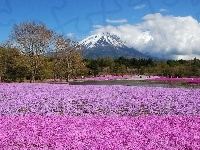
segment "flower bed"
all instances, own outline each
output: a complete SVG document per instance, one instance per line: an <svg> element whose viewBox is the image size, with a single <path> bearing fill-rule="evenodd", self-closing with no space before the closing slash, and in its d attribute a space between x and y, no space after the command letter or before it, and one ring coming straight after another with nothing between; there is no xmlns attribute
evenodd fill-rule
<svg viewBox="0 0 200 150"><path fill-rule="evenodd" d="M0 117L0 148L5 150L12 149L42 149L75 149L79 150L90 149L96 150L97 149L148 149L154 149L158 150L165 149L169 150L180 149L190 149L197 150L200 146L200 132L199 128L200 124L200 117L165 117L151 116L129 117L53 117L30 116L24 117Z"/></svg>
<svg viewBox="0 0 200 150"><path fill-rule="evenodd" d="M0 89L0 114L9 116L12 115L27 115L31 114L46 115L56 115L79 116L101 115L122 116L137 116L142 114L151 115L182 115L195 116L200 114L200 89L172 88L150 87L121 86L82 86L64 85L36 84L1 84Z"/></svg>
<svg viewBox="0 0 200 150"><path fill-rule="evenodd" d="M0 84L0 149L57 149L159 149L198 149L200 146L200 132L199 128L200 124L200 89L174 88L148 87L122 86L78 86L58 84L44 84L38 83L34 84L24 83L19 84L13 83L11 84Z"/></svg>
<svg viewBox="0 0 200 150"><path fill-rule="evenodd" d="M157 76L153 76L139 75L133 75L135 76L127 75L120 76L110 75L99 75L101 76L93 77L88 77L79 79L75 79L75 81L98 81L113 80L144 80L150 78L157 78Z"/></svg>
<svg viewBox="0 0 200 150"><path fill-rule="evenodd" d="M102 76L104 75L102 75L98 77L85 78L81 80L87 81L91 81L95 80L95 81L110 80L116 80L129 79L133 77L128 75L121 76L107 75Z"/></svg>

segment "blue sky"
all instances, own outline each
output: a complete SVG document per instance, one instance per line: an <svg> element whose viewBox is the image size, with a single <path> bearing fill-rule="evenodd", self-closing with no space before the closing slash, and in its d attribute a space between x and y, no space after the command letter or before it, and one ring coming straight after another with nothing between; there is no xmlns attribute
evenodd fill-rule
<svg viewBox="0 0 200 150"><path fill-rule="evenodd" d="M172 23L177 28L188 29L190 30L194 24L196 30L200 29L198 25L200 21L200 0L1 0L0 3L0 45L7 40L11 32L13 24L18 24L27 21L31 21L42 22L46 24L47 28L51 29L60 34L71 36L78 40L80 40L94 33L106 31L114 31L112 32L122 37L125 41L127 37L116 31L117 30L129 33L129 29L132 35L126 35L131 38L134 39L132 31L138 32L137 37L143 37L139 39L150 39L141 41L135 40L135 44L128 41L128 44L146 53L149 48L156 49L153 53L161 55L160 53L163 52L163 55L168 55L175 52L178 55L185 55L186 47L183 52L179 49L184 48L184 44L177 48L172 45L167 45L168 49L166 50L159 46L155 41L158 31L163 31L159 36L172 36L167 34L169 29L173 33L170 28ZM198 54L198 44L194 47L191 47L191 57ZM180 27L181 23L179 23L185 19L188 20L188 23L182 23L186 26ZM198 37L196 36L192 36L192 42L199 41L193 39ZM183 30L181 31L177 30L179 35L182 35ZM196 31L189 31L187 32L192 34ZM156 27L155 23L160 23L160 25ZM147 30L147 28L150 33L141 31ZM186 39L176 39L182 41ZM153 47L152 45L157 45L157 47ZM179 59L183 57L175 57ZM163 23L159 22L161 19ZM144 46L146 40L146 47ZM154 39L154 43L152 44L153 39ZM154 25L152 27L152 21ZM166 28L164 28L167 23Z"/></svg>

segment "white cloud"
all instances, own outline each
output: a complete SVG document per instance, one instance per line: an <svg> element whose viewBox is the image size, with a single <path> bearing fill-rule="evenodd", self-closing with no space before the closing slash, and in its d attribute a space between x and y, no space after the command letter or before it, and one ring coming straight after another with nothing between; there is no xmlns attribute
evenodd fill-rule
<svg viewBox="0 0 200 150"><path fill-rule="evenodd" d="M93 25L94 28L104 28L104 26L100 25Z"/></svg>
<svg viewBox="0 0 200 150"><path fill-rule="evenodd" d="M118 35L119 37L131 47L133 47L144 53L147 53L161 58L172 59L192 59L195 57L200 59L200 24L195 19L190 16L182 17L167 16L163 16L158 13L156 14L148 14L142 18L142 22L136 25L126 24L117 26L107 26L105 27L101 26L97 26L95 30L91 33L108 32Z"/></svg>
<svg viewBox="0 0 200 150"><path fill-rule="evenodd" d="M74 35L74 33L69 33L68 32L67 37L72 38Z"/></svg>
<svg viewBox="0 0 200 150"><path fill-rule="evenodd" d="M114 20L106 19L106 22L111 23L124 23L128 21L126 19Z"/></svg>
<svg viewBox="0 0 200 150"><path fill-rule="evenodd" d="M141 9L145 7L145 5L138 5L133 8L135 9Z"/></svg>
<svg viewBox="0 0 200 150"><path fill-rule="evenodd" d="M162 12L166 12L168 10L166 9L161 8L159 11Z"/></svg>

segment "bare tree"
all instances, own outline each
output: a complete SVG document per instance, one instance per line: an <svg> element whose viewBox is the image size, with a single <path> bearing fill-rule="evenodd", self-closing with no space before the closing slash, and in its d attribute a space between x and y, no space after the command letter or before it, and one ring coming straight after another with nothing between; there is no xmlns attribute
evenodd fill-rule
<svg viewBox="0 0 200 150"><path fill-rule="evenodd" d="M66 38L62 35L58 35L56 38L56 49L55 56L54 71L54 82L58 75L61 80L62 80L63 77L67 83L71 77L77 69L83 65L81 62L82 61L82 57L80 53L77 51L79 47L78 43Z"/></svg>
<svg viewBox="0 0 200 150"><path fill-rule="evenodd" d="M40 66L42 62L41 56L48 52L52 47L53 38L54 36L54 32L51 30L47 29L45 25L42 23L29 22L25 22L18 25L14 25L13 29L11 33L10 39L15 46L16 47L21 50L24 54L29 56L28 63L30 66L31 79L30 82L35 82L35 78Z"/></svg>

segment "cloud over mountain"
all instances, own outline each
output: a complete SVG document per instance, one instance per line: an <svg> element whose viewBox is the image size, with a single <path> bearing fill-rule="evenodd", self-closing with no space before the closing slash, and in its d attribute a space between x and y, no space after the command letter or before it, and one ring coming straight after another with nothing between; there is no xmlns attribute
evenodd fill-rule
<svg viewBox="0 0 200 150"><path fill-rule="evenodd" d="M126 24L121 25L117 26L95 26L95 30L91 34L104 32L109 32L118 36L130 47L137 49L142 52L162 58L171 59L192 59L195 57L200 58L200 25L197 20L196 20L190 16L182 17L168 16L164 16L159 13L154 14L148 14L142 18L142 22L136 25Z"/></svg>

